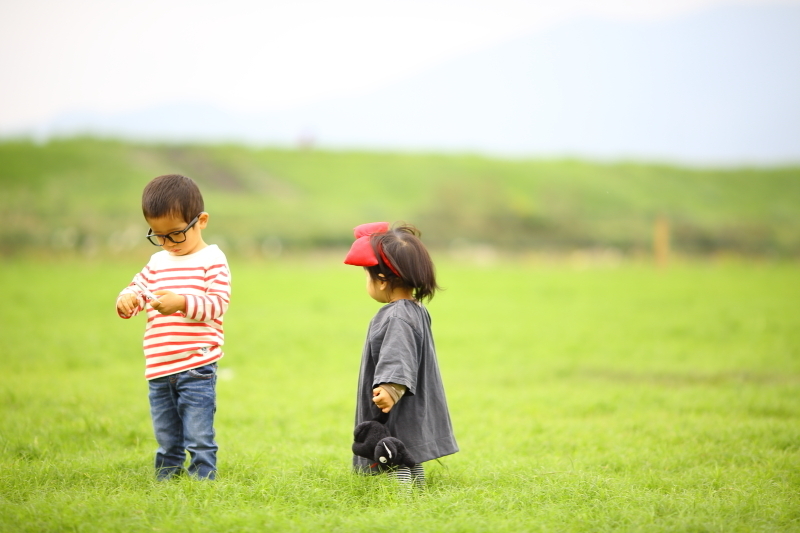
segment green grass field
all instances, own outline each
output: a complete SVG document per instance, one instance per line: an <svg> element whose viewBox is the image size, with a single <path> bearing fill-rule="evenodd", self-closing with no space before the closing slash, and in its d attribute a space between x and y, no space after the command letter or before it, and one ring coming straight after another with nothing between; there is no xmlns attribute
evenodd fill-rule
<svg viewBox="0 0 800 533"><path fill-rule="evenodd" d="M1 321L6 350L0 396L0 530L5 531L492 531L800 531L800 286L796 264L697 263L675 265L664 272L628 262L616 268L581 269L521 262L485 267L440 260L439 271L444 290L430 305L442 372L461 453L426 466L428 491L404 498L387 479L355 477L349 470L355 392L360 353L368 321L378 307L365 293L363 273L340 264L341 257L320 255L261 262L232 259L234 293L226 324L226 357L222 360L218 388L219 476L217 482L154 482L151 464L155 445L150 426L141 352L142 319L117 319L113 299L144 262L24 261L0 263Z"/></svg>

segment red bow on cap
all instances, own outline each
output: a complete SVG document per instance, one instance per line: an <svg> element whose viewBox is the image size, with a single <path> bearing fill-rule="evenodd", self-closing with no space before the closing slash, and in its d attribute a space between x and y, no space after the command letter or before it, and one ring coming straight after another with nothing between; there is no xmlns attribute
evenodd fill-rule
<svg viewBox="0 0 800 533"><path fill-rule="evenodd" d="M373 234L380 233L386 233L389 229L389 224L385 222L377 222L373 223L363 224L354 228L355 241L351 247L344 261L345 264L365 267L378 265L379 262L370 243L370 238ZM400 278L400 275L383 252L382 248L379 245L379 252L385 264Z"/></svg>

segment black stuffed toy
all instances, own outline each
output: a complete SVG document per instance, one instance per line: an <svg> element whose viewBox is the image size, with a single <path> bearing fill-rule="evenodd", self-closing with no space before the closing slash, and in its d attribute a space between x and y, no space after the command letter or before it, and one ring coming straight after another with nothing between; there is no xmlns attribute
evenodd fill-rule
<svg viewBox="0 0 800 533"><path fill-rule="evenodd" d="M354 432L354 442L351 449L355 455L371 460L386 466L406 466L410 468L416 464L402 441L390 435L389 431L384 424L376 420L362 422L357 425Z"/></svg>

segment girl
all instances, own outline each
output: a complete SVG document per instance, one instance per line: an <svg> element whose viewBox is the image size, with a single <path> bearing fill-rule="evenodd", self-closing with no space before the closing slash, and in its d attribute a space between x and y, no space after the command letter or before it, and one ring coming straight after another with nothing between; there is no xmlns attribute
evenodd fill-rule
<svg viewBox="0 0 800 533"><path fill-rule="evenodd" d="M356 424L378 418L384 413L389 413L386 425L391 435L402 441L417 464L413 468L399 467L394 471L401 482L424 486L424 473L421 463L457 452L458 448L454 437L431 331L431 317L421 302L431 299L438 288L432 259L419 239L420 232L412 225L397 225L390 229L387 223L379 222L355 227L355 240L344 263L366 268L366 292L375 300L385 304L370 322L361 360L356 411ZM355 455L353 461L356 472L377 474L387 470L383 465Z"/></svg>

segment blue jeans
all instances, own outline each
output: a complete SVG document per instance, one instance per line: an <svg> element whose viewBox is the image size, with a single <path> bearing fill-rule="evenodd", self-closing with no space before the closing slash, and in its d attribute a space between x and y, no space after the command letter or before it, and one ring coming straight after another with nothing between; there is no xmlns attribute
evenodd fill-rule
<svg viewBox="0 0 800 533"><path fill-rule="evenodd" d="M216 408L216 396L215 392L217 363L206 365L171 375L149 380L149 399L155 436L159 447L156 453L155 462L157 479L169 479L182 471L188 449L190 456L189 474L200 479L214 479L216 471L216 454L218 447L214 439L215 433L213 425Z"/></svg>

